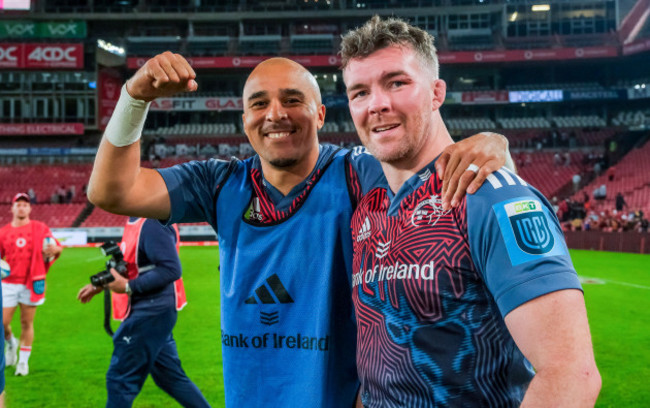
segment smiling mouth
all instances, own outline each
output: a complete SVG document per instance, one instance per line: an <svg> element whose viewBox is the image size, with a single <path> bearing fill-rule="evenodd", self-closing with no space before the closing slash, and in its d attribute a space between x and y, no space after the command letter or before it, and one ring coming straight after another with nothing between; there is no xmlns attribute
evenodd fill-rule
<svg viewBox="0 0 650 408"><path fill-rule="evenodd" d="M375 133L379 133L387 131L395 128L401 125L397 124L388 124L390 125L385 125L372 128L372 131Z"/></svg>
<svg viewBox="0 0 650 408"><path fill-rule="evenodd" d="M295 130L286 131L282 131L268 132L263 135L272 139L281 139L289 136L290 134L295 133Z"/></svg>

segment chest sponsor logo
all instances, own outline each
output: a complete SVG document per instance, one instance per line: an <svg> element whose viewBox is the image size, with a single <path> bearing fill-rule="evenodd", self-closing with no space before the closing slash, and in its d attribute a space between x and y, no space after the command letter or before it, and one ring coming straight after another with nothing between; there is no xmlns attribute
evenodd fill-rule
<svg viewBox="0 0 650 408"><path fill-rule="evenodd" d="M442 201L440 196L434 194L428 198L418 203L411 216L411 224L416 227L424 225L434 226L440 218L450 213L452 210L444 210L442 206Z"/></svg>
<svg viewBox="0 0 650 408"><path fill-rule="evenodd" d="M322 336L323 337L305 335L300 333L294 333L289 335L277 333L271 333L267 332L254 335L241 333L235 334L227 333L222 330L221 337L223 348L242 348L265 349L290 349L307 350L325 352L329 350L329 345L330 335Z"/></svg>
<svg viewBox="0 0 650 408"><path fill-rule="evenodd" d="M364 270L364 264L361 265L361 270L352 276L352 286L355 287L364 283L369 284L377 282L396 280L433 280L435 276L435 272L434 261L424 264L407 264L398 262L388 265L377 264L371 269Z"/></svg>
<svg viewBox="0 0 650 408"><path fill-rule="evenodd" d="M541 202L534 200L524 200L506 204L505 209L516 239L517 244L521 250L530 254L540 255L550 251L554 245L554 239L549 226L548 221L542 210Z"/></svg>
<svg viewBox="0 0 650 408"><path fill-rule="evenodd" d="M21 248L25 246L26 244L26 239L21 237L17 239L15 243L17 247Z"/></svg>
<svg viewBox="0 0 650 408"><path fill-rule="evenodd" d="M371 225L370 221L368 217L366 217L363 224L360 229L358 233L356 241L360 242L370 237L371 233Z"/></svg>

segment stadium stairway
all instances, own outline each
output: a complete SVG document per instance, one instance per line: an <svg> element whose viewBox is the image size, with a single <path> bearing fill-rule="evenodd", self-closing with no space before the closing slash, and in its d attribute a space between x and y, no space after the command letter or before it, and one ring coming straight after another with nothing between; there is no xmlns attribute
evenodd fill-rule
<svg viewBox="0 0 650 408"><path fill-rule="evenodd" d="M567 166L563 165L555 165L553 160L554 152L531 152L529 153L519 153L519 156L523 156L530 155L530 162L518 168L519 175L526 181L536 188L545 196L550 200L554 196L568 183L570 183L574 174L581 172L580 160L582 155L575 152L571 154L571 164ZM527 161L523 157L522 162Z"/></svg>
<svg viewBox="0 0 650 408"><path fill-rule="evenodd" d="M81 211L73 222L71 226L72 228L80 227L85 220L90 216L95 208L95 205L88 201L86 205L82 211Z"/></svg>
<svg viewBox="0 0 650 408"><path fill-rule="evenodd" d="M620 191L628 205L627 210L641 209L646 214L650 213L650 160L650 141L646 140L642 146L633 149L614 165L612 170L606 171L574 195L573 199L581 199L584 192L593 198L593 190L604 184L607 190L607 197L603 200L592 200L592 208L597 211L610 210L615 208L615 197ZM613 176L611 181L609 175Z"/></svg>

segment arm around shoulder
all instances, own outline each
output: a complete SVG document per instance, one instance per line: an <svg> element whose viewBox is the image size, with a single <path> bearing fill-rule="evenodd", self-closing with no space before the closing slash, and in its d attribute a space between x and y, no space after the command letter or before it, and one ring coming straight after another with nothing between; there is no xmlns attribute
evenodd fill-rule
<svg viewBox="0 0 650 408"><path fill-rule="evenodd" d="M601 389L601 378L595 362L583 294L578 289L566 289L549 293L524 303L506 315L505 322L518 347L536 370L535 376L531 382L522 403L521 407L593 407Z"/></svg>

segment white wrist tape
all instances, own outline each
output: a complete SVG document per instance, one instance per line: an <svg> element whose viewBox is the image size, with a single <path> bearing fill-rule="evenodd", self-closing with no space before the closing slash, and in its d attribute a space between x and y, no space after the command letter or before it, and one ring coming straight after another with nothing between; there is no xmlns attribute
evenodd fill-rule
<svg viewBox="0 0 650 408"><path fill-rule="evenodd" d="M105 138L113 145L117 147L121 147L131 145L140 139L149 107L151 103L132 98L127 92L126 84L122 87L120 96L104 133Z"/></svg>

